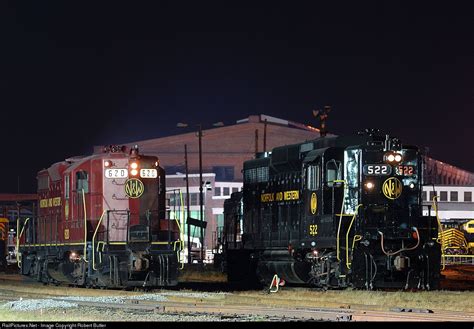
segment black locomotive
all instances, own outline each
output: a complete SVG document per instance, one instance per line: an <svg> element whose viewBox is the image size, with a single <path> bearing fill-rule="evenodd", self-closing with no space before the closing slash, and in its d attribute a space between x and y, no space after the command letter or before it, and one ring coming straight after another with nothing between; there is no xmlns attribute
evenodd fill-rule
<svg viewBox="0 0 474 329"><path fill-rule="evenodd" d="M421 195L423 171L422 155L417 147L402 144L398 139L369 129L354 136L324 137L302 143L274 148L271 153L262 154L244 163L244 184L242 192L235 193L225 202L224 247L229 282L239 282L249 285L253 282L270 283L275 274L288 283L308 285L325 288L337 288L352 287L370 289L385 288L408 289L438 289L440 276L440 245L437 241L438 235L438 225L435 217L423 217Z"/></svg>

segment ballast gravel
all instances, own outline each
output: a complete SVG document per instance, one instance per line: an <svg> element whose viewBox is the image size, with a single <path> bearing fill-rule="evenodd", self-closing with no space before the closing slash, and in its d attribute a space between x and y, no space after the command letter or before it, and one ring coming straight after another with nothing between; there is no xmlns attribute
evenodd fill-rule
<svg viewBox="0 0 474 329"><path fill-rule="evenodd" d="M53 300L54 299L27 299L23 300L8 302L0 307L3 309L8 309L18 311L33 311L42 309L59 308L67 308L78 307L78 304L69 302Z"/></svg>
<svg viewBox="0 0 474 329"><path fill-rule="evenodd" d="M229 295L229 293L220 292L216 293L208 294L210 293L192 292L162 292L161 295L166 296L186 297L191 298L199 298L203 299L212 298L216 298L222 296Z"/></svg>

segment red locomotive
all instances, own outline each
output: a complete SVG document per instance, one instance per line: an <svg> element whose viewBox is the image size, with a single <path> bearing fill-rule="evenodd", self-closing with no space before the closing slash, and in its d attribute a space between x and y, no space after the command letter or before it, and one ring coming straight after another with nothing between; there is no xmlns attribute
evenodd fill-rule
<svg viewBox="0 0 474 329"><path fill-rule="evenodd" d="M107 146L102 152L88 156L71 158L54 164L38 173L38 215L21 223L19 246L19 266L23 275L35 277L39 281L50 283L67 283L80 286L105 287L147 287L172 286L177 284L179 257L182 243L179 239L179 224L174 220L167 219L165 200L165 172L159 165L158 157L139 154L137 145L129 150L124 146Z"/></svg>

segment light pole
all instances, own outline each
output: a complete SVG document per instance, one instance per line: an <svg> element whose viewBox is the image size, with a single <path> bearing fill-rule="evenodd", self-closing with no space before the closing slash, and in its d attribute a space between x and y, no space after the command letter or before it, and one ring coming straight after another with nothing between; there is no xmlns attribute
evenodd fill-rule
<svg viewBox="0 0 474 329"><path fill-rule="evenodd" d="M203 209L203 189L202 168L202 125L198 123L199 132L198 130L199 148L199 183L200 205L200 220L204 222ZM203 264L204 262L204 230L202 225L200 228L200 235L202 240L201 243L201 260Z"/></svg>
<svg viewBox="0 0 474 329"><path fill-rule="evenodd" d="M199 149L198 147L199 157L199 187L200 209L200 221L204 222L203 206L204 202L203 197L203 185L204 183L202 177L202 123L197 124L198 130L198 143ZM201 262L205 261L204 260L204 225L201 225L200 228L201 246L201 250L200 252ZM188 123L178 123L176 127L183 128L188 127ZM220 127L224 125L223 122L217 122L212 125L216 127ZM185 155L187 159L187 151ZM189 231L190 226L188 226ZM188 198L189 200L189 193Z"/></svg>
<svg viewBox="0 0 474 329"><path fill-rule="evenodd" d="M191 255L192 257L191 250L192 247L191 242L191 225L189 221L190 215L190 209L189 188L188 170L187 151L187 146L185 143L184 147L185 151L185 160L186 180L186 193L187 213L187 220L186 218L188 235L187 237L188 241L188 264L192 264Z"/></svg>

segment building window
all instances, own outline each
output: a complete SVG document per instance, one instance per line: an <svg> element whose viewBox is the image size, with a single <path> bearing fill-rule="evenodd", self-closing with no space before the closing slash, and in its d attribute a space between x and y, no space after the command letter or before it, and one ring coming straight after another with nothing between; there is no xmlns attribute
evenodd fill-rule
<svg viewBox="0 0 474 329"><path fill-rule="evenodd" d="M198 193L191 193L190 198L190 205L198 205Z"/></svg>
<svg viewBox="0 0 474 329"><path fill-rule="evenodd" d="M464 192L464 202L472 202L472 192L468 191L470 192Z"/></svg>
<svg viewBox="0 0 474 329"><path fill-rule="evenodd" d="M230 188L228 187L224 187L223 190L223 195L226 196L230 195Z"/></svg>
<svg viewBox="0 0 474 329"><path fill-rule="evenodd" d="M216 181L233 181L234 179L234 166L216 166L212 167L212 172L216 173L216 178L215 176Z"/></svg>
<svg viewBox="0 0 474 329"><path fill-rule="evenodd" d="M447 191L440 191L440 201L448 201L447 199L447 195L448 195Z"/></svg>
<svg viewBox="0 0 474 329"><path fill-rule="evenodd" d="M423 191L422 194L422 201L426 201L427 196L427 192L425 191Z"/></svg>
<svg viewBox="0 0 474 329"><path fill-rule="evenodd" d="M456 191L451 191L450 194L450 201L453 202L457 202L458 200L458 192Z"/></svg>
<svg viewBox="0 0 474 329"><path fill-rule="evenodd" d="M222 214L217 214L216 216L215 214L215 219L217 226L217 228L223 228L224 224L224 215Z"/></svg>
<svg viewBox="0 0 474 329"><path fill-rule="evenodd" d="M238 192L239 190L239 188L237 187L233 187L232 189L232 193Z"/></svg>
<svg viewBox="0 0 474 329"><path fill-rule="evenodd" d="M214 196L220 196L221 194L221 188L219 187L215 187L214 190Z"/></svg>
<svg viewBox="0 0 474 329"><path fill-rule="evenodd" d="M431 191L429 192L429 196L430 196L428 201L433 201L433 199L436 195L437 197L437 195L436 191Z"/></svg>

